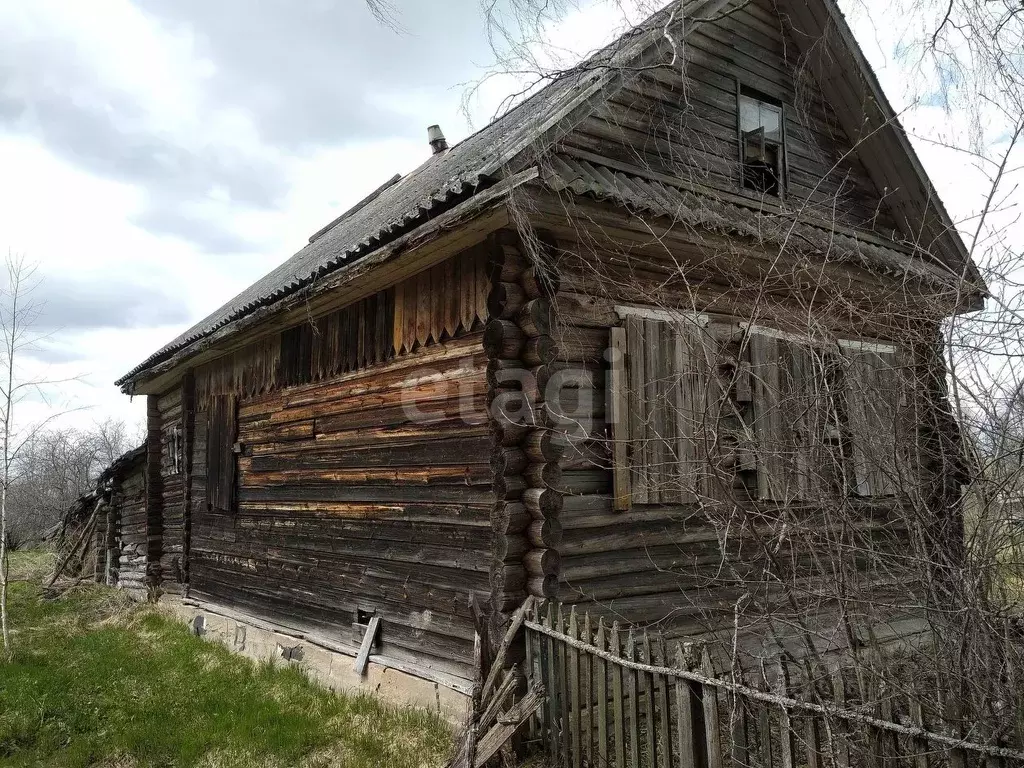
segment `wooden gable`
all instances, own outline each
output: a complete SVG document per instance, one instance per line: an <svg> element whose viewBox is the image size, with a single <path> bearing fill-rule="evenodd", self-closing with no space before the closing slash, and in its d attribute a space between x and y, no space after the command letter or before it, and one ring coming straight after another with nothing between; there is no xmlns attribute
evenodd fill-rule
<svg viewBox="0 0 1024 768"><path fill-rule="evenodd" d="M755 93L781 105L784 117L783 200L767 194L763 199L830 220L890 237L899 227L816 81L801 63L799 52L777 11L768 0L756 0L736 8L713 23L702 23L687 34L683 45L685 66L665 58L663 66L642 70L627 81L562 140L561 144L636 166L638 174L646 170L747 197L756 205L761 196L742 187L738 114L739 90Z"/></svg>

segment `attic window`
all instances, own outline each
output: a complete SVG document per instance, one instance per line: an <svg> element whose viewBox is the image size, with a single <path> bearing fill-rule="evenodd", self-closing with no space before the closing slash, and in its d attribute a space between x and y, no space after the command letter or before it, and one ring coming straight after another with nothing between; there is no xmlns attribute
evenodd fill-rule
<svg viewBox="0 0 1024 768"><path fill-rule="evenodd" d="M741 88L738 95L739 130L743 188L761 194L781 197L783 189L784 146L783 111L781 104L760 95Z"/></svg>

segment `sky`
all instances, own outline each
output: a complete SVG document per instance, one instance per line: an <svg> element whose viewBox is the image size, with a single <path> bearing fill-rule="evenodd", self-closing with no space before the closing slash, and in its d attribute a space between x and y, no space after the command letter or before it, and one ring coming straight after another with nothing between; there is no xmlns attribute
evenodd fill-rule
<svg viewBox="0 0 1024 768"><path fill-rule="evenodd" d="M313 233L395 173L407 173L429 157L425 128L438 122L452 144L486 122L520 83L513 77L494 78L471 91L493 64L478 0L449 0L442 4L405 0L394 1L395 27L382 24L356 0L89 0L0 1L0 246L38 265L39 332L44 338L19 361L19 375L65 382L24 404L27 419L67 410L64 420L75 425L113 417L141 423L145 402L122 395L112 383L154 351L297 251ZM857 5L848 15L887 92L911 130L935 136L964 122L922 92L920 80L906 62L894 61L897 29ZM590 50L623 28L622 4L587 0L547 31L557 48L570 52ZM927 141L916 146L955 218L977 210L984 187L965 162Z"/></svg>

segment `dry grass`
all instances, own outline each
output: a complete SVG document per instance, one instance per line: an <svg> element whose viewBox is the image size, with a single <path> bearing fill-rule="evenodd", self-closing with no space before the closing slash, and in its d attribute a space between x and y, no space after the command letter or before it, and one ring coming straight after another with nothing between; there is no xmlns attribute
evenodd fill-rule
<svg viewBox="0 0 1024 768"><path fill-rule="evenodd" d="M52 765L73 767L142 768L149 766L203 766L207 768L334 768L425 768L443 765L451 746L451 732L440 719L419 711L391 708L370 697L338 696L311 683L298 669L255 664L221 647L190 635L186 628L149 607L130 603L120 591L82 583L53 598L40 585L52 570L52 558L40 553L20 552L12 559L11 613L15 644L15 660L0 673L0 763L6 766Z"/></svg>

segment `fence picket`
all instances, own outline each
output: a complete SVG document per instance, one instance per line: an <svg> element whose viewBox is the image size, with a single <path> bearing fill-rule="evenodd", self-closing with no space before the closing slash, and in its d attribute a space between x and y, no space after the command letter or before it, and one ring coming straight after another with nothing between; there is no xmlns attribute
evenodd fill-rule
<svg viewBox="0 0 1024 768"><path fill-rule="evenodd" d="M664 675L658 675L656 681L656 705L658 720L658 731L660 768L672 768L673 764L672 757L670 712L670 699L667 680ZM659 636L656 640L654 647L654 654L655 664L659 666L667 666L667 655L663 637Z"/></svg>
<svg viewBox="0 0 1024 768"><path fill-rule="evenodd" d="M832 726L833 742L833 752L835 756L837 768L850 768L850 751L849 732L846 724L837 718ZM837 708L845 709L847 700L845 679L843 675L843 668L837 665L831 674L833 698Z"/></svg>
<svg viewBox="0 0 1024 768"><path fill-rule="evenodd" d="M558 643L557 663L559 674L558 682L561 719L560 728L560 753L561 765L568 768L570 764L569 759L570 742L569 725L566 708L569 704L569 697L567 687L569 682L567 673L568 663L568 649L566 643ZM566 629L563 613L563 606L559 604L556 614L557 632L564 634Z"/></svg>
<svg viewBox="0 0 1024 768"><path fill-rule="evenodd" d="M734 768L749 768L749 752L747 730L747 716L744 697L734 692L729 695L730 709L731 757ZM738 659L734 664L733 683L743 683L743 671Z"/></svg>
<svg viewBox="0 0 1024 768"><path fill-rule="evenodd" d="M580 681L580 651L574 646L570 646L567 651L568 659L569 694L570 698L569 729L571 744L569 765L573 768L581 768L581 712ZM576 607L572 606L569 619L568 632L569 637L575 640L579 640L579 630L577 618Z"/></svg>
<svg viewBox="0 0 1024 768"><path fill-rule="evenodd" d="M696 698L694 694L694 683L681 678L676 678L675 685L677 721L677 737L680 768L698 768L700 764L700 750L698 746L695 714ZM677 643L675 655L676 668L689 669L682 647Z"/></svg>
<svg viewBox="0 0 1024 768"><path fill-rule="evenodd" d="M655 678L654 674L644 674L642 678L643 694L642 694L646 723L645 754L647 768L657 768L656 727ZM641 652L644 663L653 665L652 650L649 635L645 629L642 638Z"/></svg>
<svg viewBox="0 0 1024 768"><path fill-rule="evenodd" d="M630 668L627 672L627 702L629 713L630 730L629 747L629 767L634 768L639 768L639 736L642 727L639 715L639 671ZM630 629L627 635L625 658L631 661L637 661L637 649L635 643L634 631Z"/></svg>
<svg viewBox="0 0 1024 768"><path fill-rule="evenodd" d="M557 661L557 651L554 638L548 635L545 642L547 655L547 689L549 693L548 698L548 733L549 755L553 761L557 761L560 753L560 718L561 710L559 673ZM555 610L553 602L549 602L544 622L544 626L550 629L555 629Z"/></svg>
<svg viewBox="0 0 1024 768"><path fill-rule="evenodd" d="M528 685L528 689L534 687L539 680L542 685L545 678L534 665L540 662L540 655L532 632L525 631L525 647L526 653L525 668ZM543 706L529 717L528 734L530 741L537 741L540 737L541 729L539 721L543 718ZM527 609L527 619L536 622L538 618L536 601Z"/></svg>
<svg viewBox="0 0 1024 768"><path fill-rule="evenodd" d="M771 708L767 705L762 703L758 708L758 745L761 768L773 768L773 748L771 722ZM770 687L766 676L762 676L760 683L761 691L770 692Z"/></svg>
<svg viewBox="0 0 1024 768"><path fill-rule="evenodd" d="M705 730L707 764L709 768L724 768L721 740L720 719L718 700L718 690L716 686L702 685L702 696ZM711 679L717 676L707 647L703 646L701 652L701 666L703 674Z"/></svg>
<svg viewBox="0 0 1024 768"><path fill-rule="evenodd" d="M805 746L807 758L807 768L823 768L821 759L822 751L817 717L809 716L804 716ZM805 666L805 677L803 688L807 701L814 701L818 698L815 686L815 667L809 659Z"/></svg>
<svg viewBox="0 0 1024 768"><path fill-rule="evenodd" d="M612 668L613 708L614 716L614 738L616 762L616 768L625 768L626 763L625 750L625 725L623 679L623 670L621 666L613 663ZM618 658L622 658L622 648L618 622L613 622L611 633L611 644L614 655Z"/></svg>
<svg viewBox="0 0 1024 768"><path fill-rule="evenodd" d="M693 655L677 644L670 664L663 637L630 629L625 634L615 621L609 630L602 618L594 635L589 616L551 602L527 605L525 671L532 687L545 686L548 702L531 716L530 733L543 745L554 768L726 768L764 768L889 768L897 765L909 768L966 768L969 757L972 767L1003 768L1024 756L1013 748L1014 735L989 734L991 745L972 735L985 727L971 722L966 736L961 703L949 681L940 679L937 688L927 687L937 699L933 707L921 687L894 696L892 678L881 678L873 656L862 657L857 669L779 659L774 683L762 665L761 674L751 683L737 659L731 675L717 675L709 647L702 644ZM493 722L501 703L492 702L486 722ZM513 692L508 679L500 687L502 700ZM855 670L858 682L851 688L847 683ZM729 722L722 721L727 701Z"/></svg>
<svg viewBox="0 0 1024 768"><path fill-rule="evenodd" d="M601 768L605 768L608 764L608 716L607 707L608 697L607 682L608 666L606 661L598 656L594 661L596 667L597 689L597 709L598 725L597 730L598 764ZM600 650L604 651L608 649L603 618L600 618L598 624L596 647Z"/></svg>
<svg viewBox="0 0 1024 768"><path fill-rule="evenodd" d="M914 752L914 768L930 768L929 751L929 746L926 741L920 738L914 738L912 741ZM913 725L923 729L925 728L925 723L923 707L920 699L916 693L909 694L908 699L910 719Z"/></svg>
<svg viewBox="0 0 1024 768"><path fill-rule="evenodd" d="M587 766L593 766L593 746L595 727L595 705L593 693L593 656L589 653L582 653L581 660L582 696L584 703L585 720L581 725L583 737L583 759ZM591 630L591 621L589 612L584 613L582 633L583 640L588 646L594 642L594 637Z"/></svg>
<svg viewBox="0 0 1024 768"><path fill-rule="evenodd" d="M792 720L789 708L784 705L780 705L780 718L781 768L795 768L795 753L794 734L792 728ZM788 665L784 660L780 660L778 667L778 673L777 688L780 696L789 698L789 676Z"/></svg>

